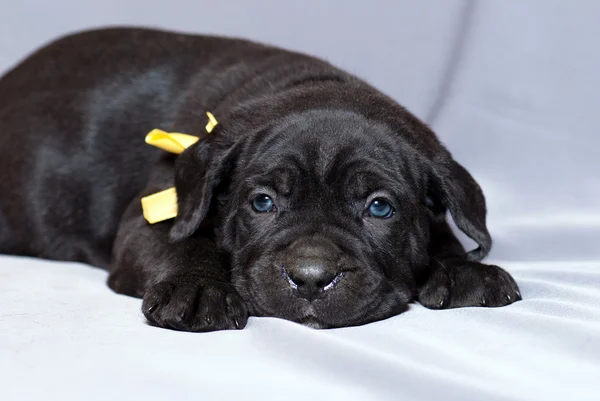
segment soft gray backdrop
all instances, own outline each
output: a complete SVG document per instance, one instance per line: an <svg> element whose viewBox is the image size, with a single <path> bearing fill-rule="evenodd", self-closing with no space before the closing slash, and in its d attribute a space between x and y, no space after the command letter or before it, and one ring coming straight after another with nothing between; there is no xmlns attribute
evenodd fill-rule
<svg viewBox="0 0 600 401"><path fill-rule="evenodd" d="M130 24L246 37L318 55L370 81L426 121L481 184L488 198L490 228L495 240L492 261L507 267L519 281L525 301L497 310L472 309L432 312L416 306L404 315L365 327L319 332L274 319L252 319L244 332L191 335L146 327L138 311L140 301L112 295L104 286L105 273L76 265L0 257L0 381L3 394L11 399L40 398L63 399L148 398L304 399L308 396L365 399L597 399L600 389L600 172L598 131L600 99L600 2L551 0L475 1L306 1L106 0L0 1L0 71L5 71L28 53L58 35L95 26Z"/></svg>

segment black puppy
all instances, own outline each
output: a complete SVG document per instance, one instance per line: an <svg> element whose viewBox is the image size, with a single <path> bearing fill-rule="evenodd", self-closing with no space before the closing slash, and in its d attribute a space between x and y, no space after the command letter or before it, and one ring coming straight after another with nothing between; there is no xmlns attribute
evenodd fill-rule
<svg viewBox="0 0 600 401"><path fill-rule="evenodd" d="M0 252L87 263L110 270L109 286L117 292L143 298L143 314L155 325L181 330L204 331L245 327L248 315L280 317L320 328L358 325L399 314L413 299L430 308L507 305L521 298L513 278L499 267L478 263L490 251L491 241L485 222L486 211L483 193L468 172L456 162L425 125L388 97L357 78L315 58L242 40L126 28L91 31L63 38L34 53L0 80ZM178 196L178 216L173 220L151 225L142 217L141 198L174 185ZM178 157L144 144L144 134L155 128L198 135L202 138ZM459 227L480 246L467 254L445 222L448 209ZM203 132L208 110L221 122L209 136Z"/></svg>

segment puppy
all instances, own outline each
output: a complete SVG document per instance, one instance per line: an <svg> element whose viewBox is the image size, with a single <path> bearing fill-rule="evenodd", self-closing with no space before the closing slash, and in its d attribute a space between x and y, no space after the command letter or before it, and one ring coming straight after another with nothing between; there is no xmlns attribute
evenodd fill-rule
<svg viewBox="0 0 600 401"><path fill-rule="evenodd" d="M500 267L479 263L490 251L484 195L470 174L455 160L424 124L391 99L361 80L319 59L247 41L142 29L116 28L85 32L65 37L37 51L0 79L0 252L87 263L109 270L108 286L119 293L143 298L142 311L152 325L179 330L202 331L243 328L249 315L281 317L319 329L365 324L401 313L412 300L434 309L473 306L503 306L521 299L516 282ZM150 225L142 216L141 198L173 186L177 189L177 218ZM144 145L144 135L154 128L197 135L201 139L178 156ZM445 220L448 210L459 228L479 245L466 253ZM205 134L206 111L212 112L220 122L211 134Z"/></svg>

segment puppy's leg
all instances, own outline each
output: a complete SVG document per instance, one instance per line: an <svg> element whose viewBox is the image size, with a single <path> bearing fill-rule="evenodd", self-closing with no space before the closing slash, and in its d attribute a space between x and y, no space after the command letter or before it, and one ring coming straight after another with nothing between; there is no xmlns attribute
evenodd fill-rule
<svg viewBox="0 0 600 401"><path fill-rule="evenodd" d="M505 306L521 299L519 288L511 275L498 266L465 260L464 256L465 252L462 246L451 230L443 216L433 223L431 235L432 241L430 248L430 262L429 275L419 290L418 297L421 304L427 308L438 309L474 306L483 306L492 307Z"/></svg>
<svg viewBox="0 0 600 401"><path fill-rule="evenodd" d="M208 234L204 236L201 231L195 236L176 244L169 244L168 239L168 231L171 224L167 222L150 225L142 218L139 198L132 202L124 216L115 243L113 263L108 284L116 292L143 298L142 312L152 324L162 327L188 331L206 331L243 328L247 323L248 312L244 301L230 283L225 256L219 252Z"/></svg>

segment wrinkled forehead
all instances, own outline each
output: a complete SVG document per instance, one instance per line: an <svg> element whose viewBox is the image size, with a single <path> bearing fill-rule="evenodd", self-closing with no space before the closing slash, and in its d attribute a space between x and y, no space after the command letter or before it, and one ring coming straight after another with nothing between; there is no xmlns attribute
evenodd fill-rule
<svg viewBox="0 0 600 401"><path fill-rule="evenodd" d="M250 184L269 186L283 193L289 192L294 188L303 187L310 183L332 187L338 185L348 188L353 188L357 196L376 190L404 184L411 180L410 152L406 152L402 143L398 141L398 136L385 126L352 112L317 110L290 116L267 132L262 133L254 138L250 144L245 159L247 175Z"/></svg>

